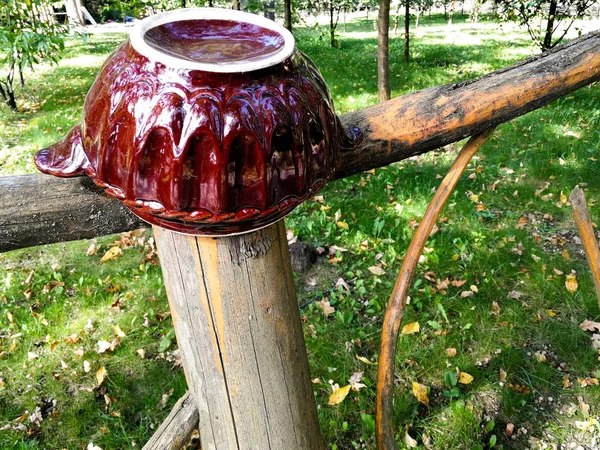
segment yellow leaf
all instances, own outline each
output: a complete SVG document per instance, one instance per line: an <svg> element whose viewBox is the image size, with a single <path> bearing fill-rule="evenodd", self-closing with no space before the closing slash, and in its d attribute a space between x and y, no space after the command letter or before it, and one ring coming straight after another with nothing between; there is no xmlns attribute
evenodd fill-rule
<svg viewBox="0 0 600 450"><path fill-rule="evenodd" d="M428 387L424 385L420 384L416 382L413 382L412 385L413 394L417 399L420 403L422 403L426 405L429 405L428 391Z"/></svg>
<svg viewBox="0 0 600 450"><path fill-rule="evenodd" d="M334 391L331 395L328 402L329 405L335 405L340 403L345 399L349 392L352 386L348 385L347 385Z"/></svg>
<svg viewBox="0 0 600 450"><path fill-rule="evenodd" d="M96 376L96 378L99 386L102 384L107 374L107 369L106 371L105 366L103 366L97 371Z"/></svg>
<svg viewBox="0 0 600 450"><path fill-rule="evenodd" d="M126 336L126 335L119 326L120 325L117 325L112 328L117 336L122 338Z"/></svg>
<svg viewBox="0 0 600 450"><path fill-rule="evenodd" d="M557 315L558 314L551 309L548 309L547 312L550 317L556 317Z"/></svg>
<svg viewBox="0 0 600 450"><path fill-rule="evenodd" d="M342 221L337 221L336 224L339 227L347 230L349 229L349 225L346 222Z"/></svg>
<svg viewBox="0 0 600 450"><path fill-rule="evenodd" d="M406 335L407 334L412 334L416 333L420 331L420 326L418 322L414 322L404 326L401 333Z"/></svg>
<svg viewBox="0 0 600 450"><path fill-rule="evenodd" d="M573 272L567 276L565 281L565 285L568 291L573 294L577 291L578 287L578 285L575 274Z"/></svg>
<svg viewBox="0 0 600 450"><path fill-rule="evenodd" d="M362 356L358 356L357 354L356 358L360 361L366 364L372 365L376 365L378 363L372 362L366 358Z"/></svg>
<svg viewBox="0 0 600 450"><path fill-rule="evenodd" d="M471 375L465 372L461 372L459 378L458 382L462 384L468 385L469 384L474 380L474 377Z"/></svg>
<svg viewBox="0 0 600 450"><path fill-rule="evenodd" d="M567 198L566 194L564 194L561 190L560 199L560 200L562 204L566 204L567 202Z"/></svg>
<svg viewBox="0 0 600 450"><path fill-rule="evenodd" d="M100 260L100 264L110 260L115 259L122 253L121 247L115 246L109 249Z"/></svg>
<svg viewBox="0 0 600 450"><path fill-rule="evenodd" d="M476 203L479 202L479 195L477 195L473 194L468 197L471 201L472 201Z"/></svg>

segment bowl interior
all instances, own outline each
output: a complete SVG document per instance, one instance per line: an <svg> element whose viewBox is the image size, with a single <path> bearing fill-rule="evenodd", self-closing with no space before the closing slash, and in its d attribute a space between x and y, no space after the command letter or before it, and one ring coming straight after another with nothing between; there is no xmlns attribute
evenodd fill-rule
<svg viewBox="0 0 600 450"><path fill-rule="evenodd" d="M271 58L285 48L285 39L278 31L266 28L256 24L240 21L215 19L194 19L192 20L181 20L164 23L150 28L144 32L143 39L148 46L157 51L175 58L201 64L225 64L243 61L247 63L258 62Z"/></svg>

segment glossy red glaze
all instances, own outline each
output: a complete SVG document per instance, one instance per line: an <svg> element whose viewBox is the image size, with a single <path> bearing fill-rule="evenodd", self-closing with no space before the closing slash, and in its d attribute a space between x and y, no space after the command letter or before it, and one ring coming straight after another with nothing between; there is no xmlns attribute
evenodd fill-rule
<svg viewBox="0 0 600 450"><path fill-rule="evenodd" d="M137 52L128 41L121 45L105 62L85 101L83 120L60 142L36 154L35 163L41 171L63 177L87 174L110 195L119 198L136 214L148 222L176 231L193 234L218 235L244 232L263 227L283 217L302 201L313 195L334 175L340 149L353 147L361 136L356 129L351 136L345 133L336 115L325 83L312 62L298 51L282 63L260 70L240 74L218 73L172 68L151 60ZM203 46L177 46L175 36L184 32L193 41L201 35L220 42L217 46L221 50L227 37L227 21L203 20L201 33L192 32L193 24L188 21L145 33L157 37L154 44L164 46L170 53L187 52L187 57L197 59L224 58L222 50L206 55L195 51ZM254 47L269 52L268 45L254 43ZM241 56L236 49L232 57Z"/></svg>

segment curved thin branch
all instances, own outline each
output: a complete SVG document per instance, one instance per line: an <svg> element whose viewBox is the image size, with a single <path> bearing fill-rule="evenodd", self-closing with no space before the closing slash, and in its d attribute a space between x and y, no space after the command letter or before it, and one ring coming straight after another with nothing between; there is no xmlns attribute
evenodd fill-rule
<svg viewBox="0 0 600 450"><path fill-rule="evenodd" d="M434 225L446 202L456 186L463 172L474 155L492 134L495 128L491 128L471 138L460 152L447 175L442 181L427 209L423 218L414 235L402 264L399 274L386 311L383 324L378 368L377 389L377 396L376 435L379 450L397 450L393 422L393 394L394 364L400 327L403 316L409 289L421 254Z"/></svg>

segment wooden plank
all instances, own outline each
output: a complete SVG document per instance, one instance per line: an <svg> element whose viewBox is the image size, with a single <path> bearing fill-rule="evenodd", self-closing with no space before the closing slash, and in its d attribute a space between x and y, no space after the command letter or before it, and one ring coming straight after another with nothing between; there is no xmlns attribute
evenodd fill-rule
<svg viewBox="0 0 600 450"><path fill-rule="evenodd" d="M9 177L0 177L0 252L45 244L90 238L149 226L129 211L120 202L107 196L87 177L67 179L39 174Z"/></svg>
<svg viewBox="0 0 600 450"><path fill-rule="evenodd" d="M250 234L219 238L193 237L154 227L155 235L177 338L190 391L196 400L199 412L202 449L320 450L324 448L320 434L288 250L284 222L280 222Z"/></svg>
<svg viewBox="0 0 600 450"><path fill-rule="evenodd" d="M568 44L471 81L427 89L406 95L375 106L341 116L344 126L358 126L364 131L365 139L359 147L341 155L336 178L343 178L359 172L387 165L440 147L477 133L546 105L600 79L600 31L588 34ZM90 181L79 179L54 180L45 175L28 175L20 177L0 177L0 252L30 246L86 238L128 230L144 225L116 201L106 197L98 198L98 189Z"/></svg>
<svg viewBox="0 0 600 450"><path fill-rule="evenodd" d="M198 411L194 400L188 391L174 406L170 413L149 441L144 446L142 450L180 450L189 440L194 430L198 428L199 421L198 416Z"/></svg>

